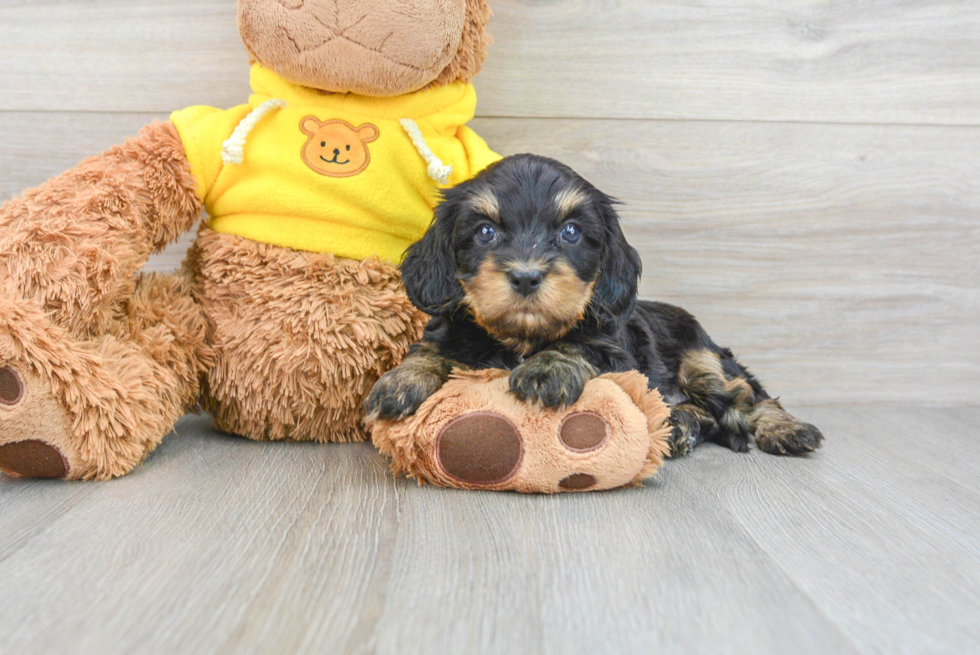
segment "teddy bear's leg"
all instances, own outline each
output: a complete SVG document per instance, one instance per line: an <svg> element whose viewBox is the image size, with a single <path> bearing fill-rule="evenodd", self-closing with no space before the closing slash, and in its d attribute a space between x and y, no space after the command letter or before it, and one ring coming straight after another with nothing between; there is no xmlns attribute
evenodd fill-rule
<svg viewBox="0 0 980 655"><path fill-rule="evenodd" d="M204 370L212 360L207 343L208 326L186 280L178 276L145 276L137 279L133 295L117 308L117 320L109 326L108 334L83 339L51 321L48 315L6 290L0 290L0 471L12 476L81 479L104 479L125 474L142 461L159 443L182 413L196 403Z"/></svg>
<svg viewBox="0 0 980 655"><path fill-rule="evenodd" d="M193 304L188 284L172 280L170 300L160 287L170 283L135 275L151 253L177 238L199 218L201 206L180 138L171 123L147 125L139 135L0 206L0 469L12 474L76 478L103 478L124 473L141 460L172 424L176 398L186 395L179 355L167 355L186 346L179 336L189 321L205 325L199 308L186 312Z"/></svg>
<svg viewBox="0 0 980 655"><path fill-rule="evenodd" d="M608 489L636 483L654 474L666 455L669 411L658 393L647 388L647 379L636 372L605 375L588 382L581 397L574 405L557 411L518 401L509 391L507 371L460 372L420 407L414 416L399 422L377 421L372 426L374 443L391 460L394 473L406 473L422 481L450 487L548 493Z"/></svg>
<svg viewBox="0 0 980 655"><path fill-rule="evenodd" d="M104 335L114 321L118 304L133 294L137 273L151 254L191 228L200 216L201 206L179 136L171 123L147 125L139 135L26 192L0 207L0 284L41 309L52 321L81 338Z"/></svg>
<svg viewBox="0 0 980 655"><path fill-rule="evenodd" d="M420 338L427 317L412 306L405 294L396 266L371 260L359 261L277 247L204 229L191 251L188 264L195 270L201 301L213 326L216 364L209 372L206 405L220 430L257 440L348 441L365 439L361 404L379 376L402 360L410 345Z"/></svg>

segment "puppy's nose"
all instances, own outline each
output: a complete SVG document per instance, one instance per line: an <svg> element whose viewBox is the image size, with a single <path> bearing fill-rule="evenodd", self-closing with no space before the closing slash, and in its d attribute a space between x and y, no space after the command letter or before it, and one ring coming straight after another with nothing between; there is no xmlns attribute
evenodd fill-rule
<svg viewBox="0 0 980 655"><path fill-rule="evenodd" d="M509 280L513 289L524 296L528 296L537 291L544 279L545 275L543 271L537 270L513 270L508 273Z"/></svg>
<svg viewBox="0 0 980 655"><path fill-rule="evenodd" d="M340 154L340 150L335 148L333 152L335 156L339 156Z"/></svg>

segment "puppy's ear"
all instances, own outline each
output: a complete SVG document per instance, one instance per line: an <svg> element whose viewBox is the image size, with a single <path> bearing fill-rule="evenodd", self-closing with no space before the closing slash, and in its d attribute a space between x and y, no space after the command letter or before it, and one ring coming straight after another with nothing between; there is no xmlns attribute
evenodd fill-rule
<svg viewBox="0 0 980 655"><path fill-rule="evenodd" d="M457 267L454 238L455 226L460 205L456 198L448 197L436 207L434 221L421 240L409 247L401 268L402 276L409 299L419 309L433 316L451 314L463 298L463 290L456 277Z"/></svg>
<svg viewBox="0 0 980 655"><path fill-rule="evenodd" d="M627 241L620 226L620 219L614 207L616 201L598 191L599 197L598 207L605 225L605 250L603 263L592 297L610 313L615 316L627 315L632 311L637 296L639 279L642 272L642 264L639 254Z"/></svg>

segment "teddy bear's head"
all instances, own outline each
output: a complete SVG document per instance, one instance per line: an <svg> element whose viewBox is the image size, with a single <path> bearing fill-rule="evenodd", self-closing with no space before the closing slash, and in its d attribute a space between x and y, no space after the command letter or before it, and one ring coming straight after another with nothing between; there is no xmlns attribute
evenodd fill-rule
<svg viewBox="0 0 980 655"><path fill-rule="evenodd" d="M486 0L238 0L238 20L240 33L253 62L259 62L290 82L329 92L348 92L376 96L400 95L430 86L470 80L479 70L486 56L487 35L485 30L490 11Z"/></svg>

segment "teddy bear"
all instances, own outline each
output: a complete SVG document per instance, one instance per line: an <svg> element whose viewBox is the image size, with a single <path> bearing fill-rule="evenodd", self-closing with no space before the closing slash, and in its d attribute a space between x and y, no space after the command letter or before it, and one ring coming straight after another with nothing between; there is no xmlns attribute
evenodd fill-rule
<svg viewBox="0 0 980 655"><path fill-rule="evenodd" d="M396 265L404 249L426 231L441 187L463 181L499 157L465 124L475 115L476 96L471 81L486 57L488 9L485 0L238 0L239 30L250 57L252 96L233 110L190 107L8 202L0 210L0 468L9 475L78 479L104 479L126 474L143 461L187 410L203 409L213 414L217 430L257 440L348 441L366 438L360 403L379 375L397 363L421 333L426 317L406 299ZM203 206L208 216L177 275L139 274L148 257L196 226Z"/></svg>
<svg viewBox="0 0 980 655"><path fill-rule="evenodd" d="M194 106L143 128L137 136L16 197L0 207L0 470L9 476L102 480L124 475L143 462L185 412L203 410L213 414L216 430L256 440L342 442L368 438L361 403L381 374L398 364L421 333L428 318L407 299L397 266L406 248L425 233L442 190L468 179L499 158L467 124L475 114L476 95L471 82L487 56L489 8L485 0L237 0L238 26L250 60L251 97L231 110ZM592 421L587 441L602 432L603 443L555 454L553 434L578 433L566 419L515 404L485 371L475 378L461 374L408 422L374 427L375 441L399 471L446 486L550 491L590 487L582 481L559 489L552 479L582 457L629 459L613 479L626 483L648 476L659 464L663 406L634 380L594 380L592 393L568 411L581 417L604 412L601 427ZM503 419L544 436L546 447L524 434L508 475L467 481L466 467L497 454L496 442L482 440L478 410L488 402ZM206 217L179 273L140 274L146 259L194 228L204 209Z"/></svg>

